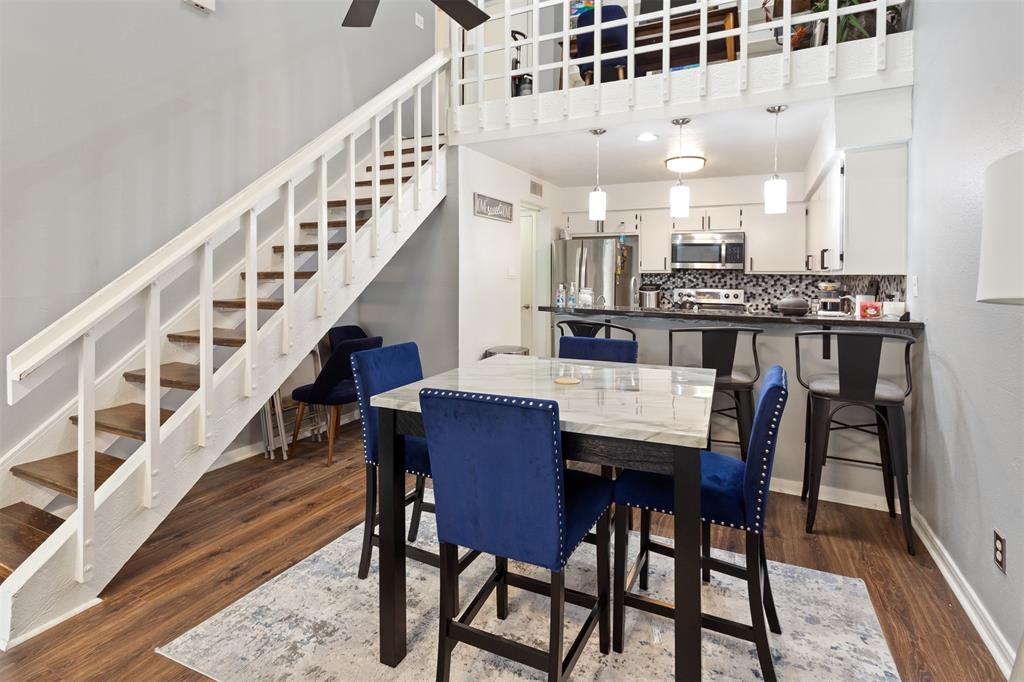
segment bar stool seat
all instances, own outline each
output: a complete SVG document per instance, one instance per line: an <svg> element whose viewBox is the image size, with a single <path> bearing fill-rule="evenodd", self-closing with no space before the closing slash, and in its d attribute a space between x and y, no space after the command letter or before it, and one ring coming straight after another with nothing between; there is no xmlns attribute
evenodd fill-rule
<svg viewBox="0 0 1024 682"><path fill-rule="evenodd" d="M743 371L734 369L730 375L716 376L716 390L728 390L752 387L755 381L755 377Z"/></svg>
<svg viewBox="0 0 1024 682"><path fill-rule="evenodd" d="M817 396L835 400L841 398L840 385L840 379L838 374L814 375L808 379L809 391ZM897 405L905 402L905 389L894 382L886 379L879 378L876 383L874 398L874 404L888 404Z"/></svg>

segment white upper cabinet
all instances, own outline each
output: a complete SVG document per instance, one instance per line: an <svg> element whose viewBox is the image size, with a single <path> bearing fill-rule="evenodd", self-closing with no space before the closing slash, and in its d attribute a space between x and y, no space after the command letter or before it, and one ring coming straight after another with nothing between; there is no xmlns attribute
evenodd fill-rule
<svg viewBox="0 0 1024 682"><path fill-rule="evenodd" d="M796 273L805 271L806 204L790 202L785 214L765 214L762 203L743 206L743 231L745 235L746 264L744 269L749 273Z"/></svg>
<svg viewBox="0 0 1024 682"><path fill-rule="evenodd" d="M650 273L665 273L670 272L671 251L671 237L673 229L673 219L670 218L668 209L639 210L639 238L640 260L639 268L641 272Z"/></svg>
<svg viewBox="0 0 1024 682"><path fill-rule="evenodd" d="M711 231L742 231L742 206L735 205L732 206L691 207L689 216L685 218L673 218L673 231L680 232Z"/></svg>
<svg viewBox="0 0 1024 682"><path fill-rule="evenodd" d="M808 204L807 227L807 246L805 262L806 270L814 272L840 272L843 268L842 251L844 222L843 217L843 179L842 162L837 159L811 197Z"/></svg>
<svg viewBox="0 0 1024 682"><path fill-rule="evenodd" d="M626 211L606 211L606 220L601 223L589 220L587 212L565 213L565 225L573 237L605 234L609 235L626 234L636 234L639 229L639 219L638 212L631 210Z"/></svg>
<svg viewBox="0 0 1024 682"><path fill-rule="evenodd" d="M672 231L679 232L698 232L704 230L706 221L705 210L699 207L691 207L687 218L672 218Z"/></svg>
<svg viewBox="0 0 1024 682"><path fill-rule="evenodd" d="M843 274L905 275L907 256L907 145L899 144L892 146L852 151L847 151L845 162L845 194L843 203L845 216Z"/></svg>

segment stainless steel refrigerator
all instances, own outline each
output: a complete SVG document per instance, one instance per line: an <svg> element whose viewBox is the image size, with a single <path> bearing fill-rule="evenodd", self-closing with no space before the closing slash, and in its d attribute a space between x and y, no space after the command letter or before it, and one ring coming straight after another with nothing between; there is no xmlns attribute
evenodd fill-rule
<svg viewBox="0 0 1024 682"><path fill-rule="evenodd" d="M634 298L640 284L638 237L633 235L583 237L566 240L558 240L553 243L551 300L553 305L558 284L564 284L567 293L571 283L575 283L577 294L581 288L592 287L595 308L610 306L635 306Z"/></svg>

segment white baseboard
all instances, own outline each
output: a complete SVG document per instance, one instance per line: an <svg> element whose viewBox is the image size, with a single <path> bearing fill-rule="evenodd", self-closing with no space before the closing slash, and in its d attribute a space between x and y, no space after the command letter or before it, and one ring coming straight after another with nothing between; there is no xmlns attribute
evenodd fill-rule
<svg viewBox="0 0 1024 682"><path fill-rule="evenodd" d="M884 495L849 490L822 485L819 490L819 500L884 511L888 509ZM802 489L802 482L772 477L770 487L771 491L799 496ZM898 514L899 510L899 503L897 499L895 506Z"/></svg>
<svg viewBox="0 0 1024 682"><path fill-rule="evenodd" d="M1004 675L1008 678L1016 655L1014 648L999 629L978 596L919 510L912 506L912 514L915 530L969 618Z"/></svg>
<svg viewBox="0 0 1024 682"><path fill-rule="evenodd" d="M40 633L55 626L64 621L102 602L101 598L94 598L77 607L67 612L12 639L0 641L0 650L5 652Z"/></svg>

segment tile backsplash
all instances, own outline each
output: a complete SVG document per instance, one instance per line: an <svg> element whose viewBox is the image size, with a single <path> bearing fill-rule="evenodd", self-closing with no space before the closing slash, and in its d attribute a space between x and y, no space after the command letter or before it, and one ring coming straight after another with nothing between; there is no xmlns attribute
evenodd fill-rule
<svg viewBox="0 0 1024 682"><path fill-rule="evenodd" d="M770 310L771 305L787 295L793 289L809 301L819 298L821 294L817 287L818 282L824 280L840 282L840 287L853 295L867 293L873 279L879 281L879 289L882 296L892 296L894 300L906 300L906 277L895 275L874 276L866 275L805 275L797 274L787 275L753 274L726 270L712 271L689 270L666 274L643 274L643 282L657 284L664 290L684 288L742 289L745 293L748 310L752 312L761 312Z"/></svg>

